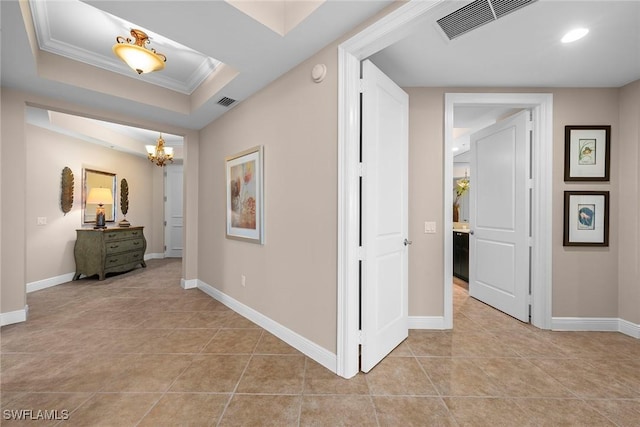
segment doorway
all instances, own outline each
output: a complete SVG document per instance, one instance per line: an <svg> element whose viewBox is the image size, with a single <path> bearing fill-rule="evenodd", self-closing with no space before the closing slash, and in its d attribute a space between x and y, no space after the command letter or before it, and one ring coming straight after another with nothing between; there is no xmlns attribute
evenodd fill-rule
<svg viewBox="0 0 640 427"><path fill-rule="evenodd" d="M444 230L453 229L452 213L453 197L450 186L453 178L454 114L455 107L470 106L502 107L531 110L534 124L532 129L531 172L531 231L530 272L531 294L530 300L531 310L531 324L543 329L550 329L551 317L551 190L552 125L552 94L511 94L507 93L485 94L446 93L445 98L445 109L444 204ZM452 233L444 233L445 262L444 269L444 322L447 328L453 328L453 291L452 287L453 277L452 267L453 240Z"/></svg>
<svg viewBox="0 0 640 427"><path fill-rule="evenodd" d="M500 116L500 108L485 122L469 127L463 121L464 112L487 111L488 107L456 107L454 121L457 130L467 129L468 138L459 137L459 143L469 149L462 155L468 158L463 179L457 179L453 219L454 275L466 279L470 296L523 322L529 322L530 268L530 176L531 134L532 124L529 110L508 109ZM470 224L456 221L460 196L463 190L471 193L469 214L464 219L471 220ZM469 185L468 172L472 177L473 185Z"/></svg>

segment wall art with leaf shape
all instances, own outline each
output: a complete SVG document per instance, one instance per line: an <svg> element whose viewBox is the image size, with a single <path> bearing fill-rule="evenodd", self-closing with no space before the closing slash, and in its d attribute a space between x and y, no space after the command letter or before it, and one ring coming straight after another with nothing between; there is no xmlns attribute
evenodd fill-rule
<svg viewBox="0 0 640 427"><path fill-rule="evenodd" d="M64 167L62 171L61 182L61 209L65 215L70 212L73 206L74 196L74 176L72 170L68 167Z"/></svg>

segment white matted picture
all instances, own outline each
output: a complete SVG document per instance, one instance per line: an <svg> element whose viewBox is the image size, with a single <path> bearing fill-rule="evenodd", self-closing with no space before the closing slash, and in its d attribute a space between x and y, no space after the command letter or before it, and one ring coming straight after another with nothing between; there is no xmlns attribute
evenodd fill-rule
<svg viewBox="0 0 640 427"><path fill-rule="evenodd" d="M564 237L563 242L564 246L608 246L609 224L608 214L609 208L609 191L600 192L592 191L565 191L564 210Z"/></svg>
<svg viewBox="0 0 640 427"><path fill-rule="evenodd" d="M264 203L263 180L263 146L257 146L226 158L226 208L227 212L226 219L226 234L227 238L262 244L264 240L264 232L263 209Z"/></svg>
<svg viewBox="0 0 640 427"><path fill-rule="evenodd" d="M603 126L565 126L565 164L564 177L565 181L609 181L610 150L610 126L607 125Z"/></svg>

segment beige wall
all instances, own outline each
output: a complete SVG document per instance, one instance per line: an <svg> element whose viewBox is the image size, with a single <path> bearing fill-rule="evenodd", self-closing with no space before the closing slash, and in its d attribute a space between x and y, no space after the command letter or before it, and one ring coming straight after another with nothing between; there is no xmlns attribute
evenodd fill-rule
<svg viewBox="0 0 640 427"><path fill-rule="evenodd" d="M444 293L443 282L443 265L444 261L443 242L443 195L444 95L445 91L441 88L404 88L409 95L409 235L413 243L409 252L409 316L440 316L444 315L443 304ZM435 221L437 225L437 234L424 234L424 221Z"/></svg>
<svg viewBox="0 0 640 427"><path fill-rule="evenodd" d="M639 80L620 89L620 126L619 139L614 147L618 154L620 167L618 175L619 185L619 207L617 219L620 228L619 239L619 317L635 324L640 324L640 229L636 212L640 212L640 84Z"/></svg>
<svg viewBox="0 0 640 427"><path fill-rule="evenodd" d="M83 227L91 228L93 224L82 225L82 201L83 167L117 174L116 198L116 223L107 223L107 227L114 227L123 216L120 210L120 180L126 177L129 187L129 211L126 218L132 225L145 227L145 234L147 241L147 254L163 253L163 239L154 232L154 225L164 218L154 218L154 200L161 202L163 195L162 174L155 173L158 167L151 164L146 158L135 156L83 141L32 125L26 125L26 236L26 281L29 283L75 272L73 249L76 237L76 229ZM61 171L66 165L74 173L74 202L72 210L64 216L60 206L60 183ZM47 225L37 225L37 217L47 217Z"/></svg>
<svg viewBox="0 0 640 427"><path fill-rule="evenodd" d="M619 171L619 104L618 89L554 89L554 166L553 203L553 317L618 317L618 221L618 175L615 171ZM585 182L564 183L563 179L564 163L564 125L607 125L611 125L611 174L609 183ZM609 236L609 247L562 247L564 191L579 191L581 190L610 191Z"/></svg>
<svg viewBox="0 0 640 427"><path fill-rule="evenodd" d="M2 199L1 245L2 259L1 257L0 297L1 313L8 313L24 309L26 304L25 289L25 257L26 253L25 226L26 151L24 143L24 103L20 102L20 95L2 88L2 121L0 146L2 164L1 168L0 195Z"/></svg>
<svg viewBox="0 0 640 427"><path fill-rule="evenodd" d="M336 342L337 164L337 57L335 46L321 52L201 131L200 162L199 279L329 350L335 351ZM257 145L264 145L265 195L265 245L260 245L225 239L225 157ZM326 80L318 85L311 80L311 70L316 63L325 63L328 69ZM246 287L241 286L241 275L246 275Z"/></svg>

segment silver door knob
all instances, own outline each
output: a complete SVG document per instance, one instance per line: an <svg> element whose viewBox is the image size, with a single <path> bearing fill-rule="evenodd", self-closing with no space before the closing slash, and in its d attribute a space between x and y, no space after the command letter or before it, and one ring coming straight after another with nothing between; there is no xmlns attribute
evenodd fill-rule
<svg viewBox="0 0 640 427"><path fill-rule="evenodd" d="M413 242L405 238L403 243L404 243L405 246L413 244L411 243Z"/></svg>
<svg viewBox="0 0 640 427"><path fill-rule="evenodd" d="M469 233L470 235L474 235L474 231L472 230L470 230Z"/></svg>

